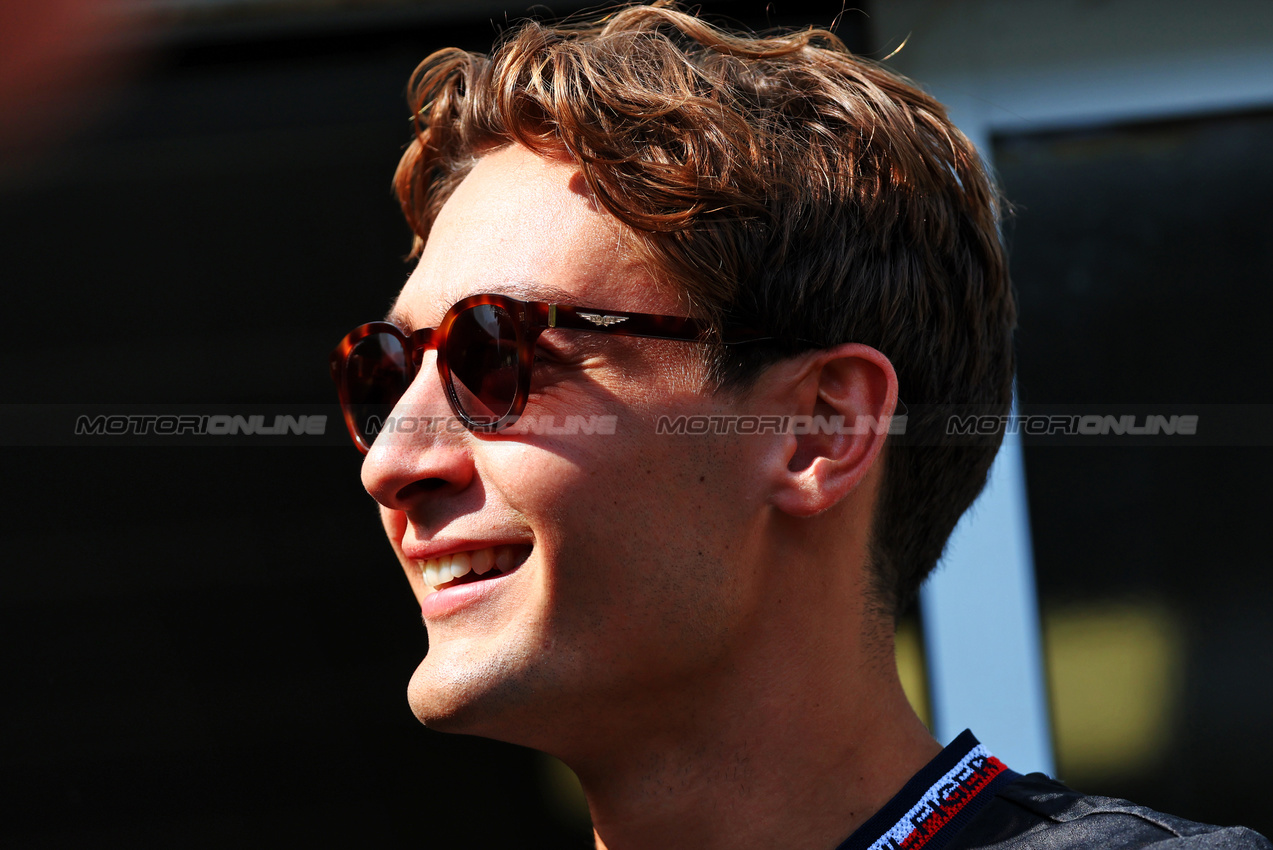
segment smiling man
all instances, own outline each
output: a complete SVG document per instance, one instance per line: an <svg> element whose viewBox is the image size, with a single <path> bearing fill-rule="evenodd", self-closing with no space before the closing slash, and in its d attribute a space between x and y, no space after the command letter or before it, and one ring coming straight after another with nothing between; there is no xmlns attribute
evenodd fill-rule
<svg viewBox="0 0 1273 850"><path fill-rule="evenodd" d="M409 687L412 709L428 727L529 745L563 759L582 779L600 848L1126 847L1197 834L1198 846L1264 846L1249 833L1209 829L1104 798L1086 798L1040 776L1018 777L966 733L943 750L908 706L893 660L894 619L935 563L954 524L982 488L998 442L953 444L940 438L947 416L965 409L1006 414L1012 396L1014 307L998 232L998 197L974 150L932 99L819 30L766 38L728 34L659 4L556 30L529 23L508 36L491 58L445 50L424 61L412 84L417 137L401 162L395 185L418 242L419 262L386 321L360 326L342 342L331 362L353 438L366 455L362 482L380 505L385 530L420 604L430 646Z"/></svg>

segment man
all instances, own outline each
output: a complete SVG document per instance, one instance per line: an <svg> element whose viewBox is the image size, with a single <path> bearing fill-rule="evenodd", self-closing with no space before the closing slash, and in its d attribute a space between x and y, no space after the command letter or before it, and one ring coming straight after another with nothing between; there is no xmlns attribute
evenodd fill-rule
<svg viewBox="0 0 1273 850"><path fill-rule="evenodd" d="M949 414L969 409L1006 414L1012 393L1014 307L998 232L998 197L974 150L933 100L891 73L848 54L831 33L813 31L762 39L728 34L659 3L555 30L527 23L488 58L444 50L422 63L411 86L418 135L400 164L395 186L417 238L418 264L385 322L360 326L338 348L332 363L353 438L366 453L362 482L379 503L387 535L420 602L430 646L409 687L411 707L429 727L516 742L561 757L582 779L600 848L776 848L1133 846L1198 834L1195 846L1268 847L1250 832L1206 828L1013 773L966 734L943 751L908 706L893 660L894 621L938 558L951 529L982 487L998 443L953 445L939 438Z"/></svg>

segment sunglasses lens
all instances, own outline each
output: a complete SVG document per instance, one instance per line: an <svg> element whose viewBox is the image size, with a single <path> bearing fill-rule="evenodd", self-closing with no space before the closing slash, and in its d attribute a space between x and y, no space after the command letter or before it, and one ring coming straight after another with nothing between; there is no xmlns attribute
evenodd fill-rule
<svg viewBox="0 0 1273 850"><path fill-rule="evenodd" d="M452 391L459 408L472 424L481 425L493 424L509 413L516 398L518 386L518 330L512 317L502 306L483 304L464 311L455 318L448 335L446 357L451 376Z"/></svg>
<svg viewBox="0 0 1273 850"><path fill-rule="evenodd" d="M403 340L393 334L381 332L365 336L354 345L347 356L344 369L344 381L348 402L347 409L353 418L356 429L366 445L370 446L397 402L407 390L411 376L408 353Z"/></svg>

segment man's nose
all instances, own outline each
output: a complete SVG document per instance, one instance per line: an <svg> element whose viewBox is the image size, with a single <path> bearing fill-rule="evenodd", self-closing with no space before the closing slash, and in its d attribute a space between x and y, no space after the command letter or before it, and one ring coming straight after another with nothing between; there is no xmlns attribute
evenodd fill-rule
<svg viewBox="0 0 1273 850"><path fill-rule="evenodd" d="M474 475L469 433L451 411L434 362L435 353L426 353L411 386L395 406L364 459L361 474L363 486L376 501L390 509L408 511L426 496L436 496L448 491L459 492L468 486Z"/></svg>

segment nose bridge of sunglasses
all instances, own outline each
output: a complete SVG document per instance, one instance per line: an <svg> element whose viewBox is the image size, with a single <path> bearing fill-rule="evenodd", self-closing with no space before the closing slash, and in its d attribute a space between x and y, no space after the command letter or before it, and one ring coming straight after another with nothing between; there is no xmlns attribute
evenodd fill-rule
<svg viewBox="0 0 1273 850"><path fill-rule="evenodd" d="M436 348L437 341L435 337L437 332L434 328L423 328L413 332L409 338L412 362L417 371L422 365L424 353L431 348Z"/></svg>

